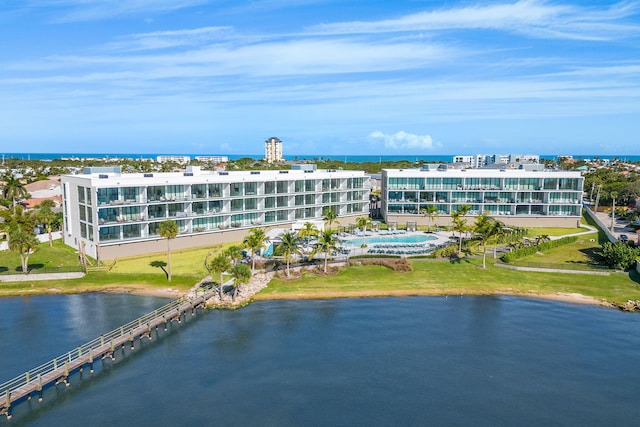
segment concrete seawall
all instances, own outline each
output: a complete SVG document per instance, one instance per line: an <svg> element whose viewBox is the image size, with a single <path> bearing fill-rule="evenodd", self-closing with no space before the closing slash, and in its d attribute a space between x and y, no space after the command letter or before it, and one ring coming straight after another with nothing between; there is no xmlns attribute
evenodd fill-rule
<svg viewBox="0 0 640 427"><path fill-rule="evenodd" d="M56 280L73 279L85 277L85 273L81 272L67 272L65 273L53 273L31 274L5 275L0 275L0 282L14 282L33 281Z"/></svg>

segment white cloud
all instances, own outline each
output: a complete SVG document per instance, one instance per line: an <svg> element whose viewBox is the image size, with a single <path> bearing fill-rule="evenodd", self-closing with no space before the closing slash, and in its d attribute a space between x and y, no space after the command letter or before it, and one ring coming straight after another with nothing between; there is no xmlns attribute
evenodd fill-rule
<svg viewBox="0 0 640 427"><path fill-rule="evenodd" d="M544 38L595 40L605 40L627 36L635 37L640 29L637 24L631 25L618 22L637 14L639 6L637 2L623 2L614 4L608 9L599 9L566 5L552 5L544 1L530 0L521 0L513 3L479 5L421 12L402 16L397 18L375 21L362 21L342 22L318 25L310 29L312 33L331 34L365 34L416 31L429 31L467 29L489 29L524 34L534 37Z"/></svg>
<svg viewBox="0 0 640 427"><path fill-rule="evenodd" d="M383 140L386 148L395 149L431 149L437 146L430 135L421 135L411 134L404 131L400 131L394 134L386 134L380 131L374 131L369 136L370 138Z"/></svg>

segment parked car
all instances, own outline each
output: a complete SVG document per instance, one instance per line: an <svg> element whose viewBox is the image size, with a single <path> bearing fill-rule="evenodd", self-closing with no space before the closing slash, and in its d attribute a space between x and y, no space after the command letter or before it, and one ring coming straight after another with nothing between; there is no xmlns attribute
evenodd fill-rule
<svg viewBox="0 0 640 427"><path fill-rule="evenodd" d="M620 234L619 237L619 241L626 243L628 240L628 236L625 234Z"/></svg>

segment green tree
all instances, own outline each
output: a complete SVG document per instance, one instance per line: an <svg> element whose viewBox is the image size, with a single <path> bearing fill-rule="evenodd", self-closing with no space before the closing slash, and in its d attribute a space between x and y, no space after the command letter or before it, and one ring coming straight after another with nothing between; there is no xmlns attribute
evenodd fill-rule
<svg viewBox="0 0 640 427"><path fill-rule="evenodd" d="M242 263L238 263L231 268L230 273L234 280L234 290L232 298L235 302L240 285L245 284L249 282L252 276L251 269L247 265Z"/></svg>
<svg viewBox="0 0 640 427"><path fill-rule="evenodd" d="M496 258L496 249L498 237L502 234L503 224L495 219L484 214L477 216L473 230L475 234L481 241L483 248L483 268L486 268L486 244L492 240L496 242L496 246L494 246L494 258Z"/></svg>
<svg viewBox="0 0 640 427"><path fill-rule="evenodd" d="M309 222L305 222L302 228L298 231L298 235L307 242L311 237L314 237L318 235L319 231L318 229L313 223Z"/></svg>
<svg viewBox="0 0 640 427"><path fill-rule="evenodd" d="M267 239L264 229L257 227L251 229L249 234L244 238L243 242L243 246L251 251L252 261L252 270L255 270L255 254L264 246Z"/></svg>
<svg viewBox="0 0 640 427"><path fill-rule="evenodd" d="M600 253L608 266L612 268L620 268L626 270L634 267L639 253L638 249L634 248L623 242L617 242L614 243L610 242L603 243Z"/></svg>
<svg viewBox="0 0 640 427"><path fill-rule="evenodd" d="M223 251L217 255L209 260L208 266L208 270L213 274L219 274L219 297L221 301L223 297L223 274L229 270L232 265L230 257Z"/></svg>
<svg viewBox="0 0 640 427"><path fill-rule="evenodd" d="M5 183L2 190L2 196L6 199L11 200L13 209L16 205L16 200L27 198L29 194L19 179L17 179L12 175L7 175L2 178Z"/></svg>
<svg viewBox="0 0 640 427"><path fill-rule="evenodd" d="M175 221L171 220L165 220L160 223L158 227L158 232L160 236L167 239L167 278L170 283L171 280L171 252L170 241L176 237L178 233L178 225Z"/></svg>
<svg viewBox="0 0 640 427"><path fill-rule="evenodd" d="M430 232L431 230L431 224L435 217L438 212L437 206L433 205L427 205L426 207L421 209L420 211L424 217L428 218L428 224L427 231Z"/></svg>
<svg viewBox="0 0 640 427"><path fill-rule="evenodd" d="M52 233L53 225L56 220L56 214L52 210L55 205L55 203L51 200L48 199L43 201L39 206L38 204L38 210L36 216L38 222L44 225L48 233L49 242L49 246L52 247L53 245L52 240Z"/></svg>
<svg viewBox="0 0 640 427"><path fill-rule="evenodd" d="M21 267L24 274L28 274L28 262L29 256L38 246L39 242L31 230L26 230L20 227L15 229L10 232L9 247L10 250L19 254L21 261Z"/></svg>
<svg viewBox="0 0 640 427"><path fill-rule="evenodd" d="M452 228L454 231L459 233L459 245L458 254L461 255L462 253L462 247L463 233L469 230L469 228L467 225L467 220L463 217L468 211L468 209L461 209L468 205L462 206L462 208L451 213L452 221Z"/></svg>
<svg viewBox="0 0 640 427"><path fill-rule="evenodd" d="M371 218L367 217L358 217L356 220L356 227L361 228L363 232L363 247L367 247L366 240L366 233L367 227L372 223Z"/></svg>
<svg viewBox="0 0 640 427"><path fill-rule="evenodd" d="M234 265L238 263L242 258L242 255L243 249L241 246L233 245L231 246L230 246L225 250L225 254L230 258L232 264Z"/></svg>
<svg viewBox="0 0 640 427"><path fill-rule="evenodd" d="M339 223L337 220L337 214L334 208L325 208L323 214L325 222L327 222L329 226L329 230L334 222Z"/></svg>
<svg viewBox="0 0 640 427"><path fill-rule="evenodd" d="M285 232L280 236L281 242L277 247L277 254L284 257L286 261L286 273L288 278L290 275L290 263L294 255L301 253L300 252L299 243L300 245L300 238L297 233L291 232Z"/></svg>
<svg viewBox="0 0 640 427"><path fill-rule="evenodd" d="M333 251L337 251L340 240L335 236L330 229L325 230L319 235L318 240L313 251L311 255L312 257L316 254L321 252L325 254L324 263L324 272L327 273L327 266L328 260L330 256Z"/></svg>

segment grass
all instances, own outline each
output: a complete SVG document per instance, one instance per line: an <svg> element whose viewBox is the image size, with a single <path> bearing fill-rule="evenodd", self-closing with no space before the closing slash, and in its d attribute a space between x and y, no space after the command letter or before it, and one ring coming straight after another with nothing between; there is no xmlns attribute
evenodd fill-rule
<svg viewBox="0 0 640 427"><path fill-rule="evenodd" d="M555 264L584 264L588 265L598 264L599 260L598 252L600 249L600 245L598 242L598 233L594 232L579 237L577 241L568 245L564 245L531 255L520 258L513 264L524 262L552 263Z"/></svg>
<svg viewBox="0 0 640 427"><path fill-rule="evenodd" d="M527 228L528 234L527 234L530 238L544 235L551 236L560 236L588 231L590 231L586 228L578 227L570 228L561 228L539 227L535 227L533 228Z"/></svg>
<svg viewBox="0 0 640 427"><path fill-rule="evenodd" d="M256 295L255 299L353 297L394 295L498 294L503 293L518 295L540 295L560 293L576 293L621 304L629 299L640 300L640 275L635 272L627 273L613 273L608 276L579 275L514 271L493 266L493 258L487 258L487 269L481 269L482 259L466 259L458 262L444 261L413 261L413 272L405 273L396 273L384 267L376 266L357 266L344 269L334 276L314 276L308 275L296 280L273 279L267 288Z"/></svg>
<svg viewBox="0 0 640 427"><path fill-rule="evenodd" d="M50 267L62 267L79 266L77 250L63 244L61 240L54 240L53 247L49 247L48 242L41 243L36 251L30 255L28 261L30 268L34 269ZM18 270L21 266L19 254L15 252L5 250L0 252L0 272L13 272L20 273Z"/></svg>

